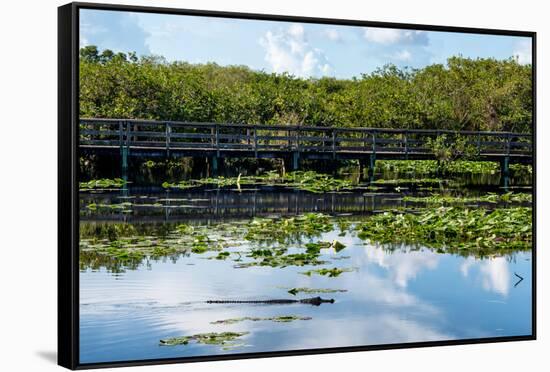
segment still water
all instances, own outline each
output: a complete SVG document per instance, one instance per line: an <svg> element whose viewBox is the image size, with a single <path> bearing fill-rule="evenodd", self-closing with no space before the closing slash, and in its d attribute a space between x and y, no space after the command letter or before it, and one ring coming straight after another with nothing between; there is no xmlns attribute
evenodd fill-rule
<svg viewBox="0 0 550 372"><path fill-rule="evenodd" d="M531 335L531 253L520 252L509 256L478 258L438 253L431 249L403 246L389 248L365 243L350 232L331 231L317 236L309 241L339 241L347 247L338 253L331 249L323 249L320 258L331 263L327 267L353 268L337 277L300 274L313 267L258 267L236 268L233 260L208 260L216 253L193 254L147 261L134 270L112 273L103 268L81 270L80 278L80 362L84 363L289 350L524 335ZM340 213L361 214L402 203L390 193L365 197L364 193L314 195L305 193L275 193L252 191L236 192L204 191L171 195L138 192L89 195L83 197L83 203L122 200L139 200L146 205L129 213L110 211L94 215L83 210L82 221L113 220L139 221L149 223L194 218L199 224L214 219L250 219L252 215L273 214L291 215L313 210L336 214ZM186 345L164 346L159 343L161 339L202 333L203 332L249 332L238 339L238 346L228 349L215 345L191 343ZM304 298L318 296L336 301L315 306L304 304L206 304L207 300L248 300ZM269 321L243 321L232 324L211 324L216 321L230 318L286 316L293 315L312 318L285 323ZM313 294L299 293L294 296L286 292L292 287L342 289L346 292ZM160 208L150 207L154 203L173 206Z"/></svg>

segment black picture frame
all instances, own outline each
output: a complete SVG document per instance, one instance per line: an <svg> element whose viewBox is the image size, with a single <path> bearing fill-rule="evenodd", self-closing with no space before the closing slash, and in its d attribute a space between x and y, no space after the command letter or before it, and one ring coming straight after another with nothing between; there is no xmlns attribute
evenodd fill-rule
<svg viewBox="0 0 550 372"><path fill-rule="evenodd" d="M439 26L408 23L394 23L339 19L213 11L75 2L58 7L58 321L58 364L69 369L81 369L210 361L331 353L442 346L532 340L536 340L536 275L536 188L536 32L478 28ZM532 133L533 153L533 206L532 291L532 334L523 336L510 336L442 341L417 342L349 347L246 353L161 359L119 361L83 364L79 363L79 241L78 161L79 157L78 143L79 83L78 59L79 55L79 13L80 9L86 9L202 16L225 18L232 18L325 24L405 29L530 37L532 41L532 95L533 129Z"/></svg>

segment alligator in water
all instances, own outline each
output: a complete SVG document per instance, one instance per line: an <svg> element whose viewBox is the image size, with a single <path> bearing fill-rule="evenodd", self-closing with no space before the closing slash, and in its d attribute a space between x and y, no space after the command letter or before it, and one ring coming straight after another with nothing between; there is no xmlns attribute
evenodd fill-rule
<svg viewBox="0 0 550 372"><path fill-rule="evenodd" d="M209 300L205 303L212 304L292 304L296 303L307 304L318 306L324 303L333 303L336 301L333 299L324 299L318 296L318 297L307 298L303 299L281 299L259 300Z"/></svg>

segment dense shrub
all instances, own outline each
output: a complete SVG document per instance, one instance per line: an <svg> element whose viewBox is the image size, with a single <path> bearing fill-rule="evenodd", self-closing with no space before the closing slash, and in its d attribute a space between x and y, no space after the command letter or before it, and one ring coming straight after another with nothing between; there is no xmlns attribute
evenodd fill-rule
<svg viewBox="0 0 550 372"><path fill-rule="evenodd" d="M164 120L222 122L257 124L296 124L347 127L359 127L436 128L462 130L497 130L530 132L532 124L532 88L531 65L519 65L516 60L475 59L452 57L444 64L433 64L420 69L402 69L389 65L352 79L318 78L305 79L285 74L273 74L252 70L245 66L220 66L216 64L192 64L185 62L167 62L161 57L150 56L138 58L134 54L114 53L107 50L100 53L95 46L81 48L80 75L80 116L87 117L133 118Z"/></svg>

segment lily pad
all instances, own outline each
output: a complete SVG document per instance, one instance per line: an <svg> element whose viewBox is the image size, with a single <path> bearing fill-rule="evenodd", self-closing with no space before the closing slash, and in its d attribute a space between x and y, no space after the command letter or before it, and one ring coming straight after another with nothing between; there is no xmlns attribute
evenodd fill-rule
<svg viewBox="0 0 550 372"><path fill-rule="evenodd" d="M233 341L249 333L250 332L225 332L217 333L214 332L210 333L205 333L197 334L189 336L185 336L163 339L160 340L160 345L165 346L188 345L192 340L199 344L220 345L236 346Z"/></svg>
<svg viewBox="0 0 550 372"><path fill-rule="evenodd" d="M307 272L302 272L300 273L304 275L311 276L312 274L316 274L331 277L337 277L341 275L342 273L347 272L351 272L355 270L354 268L339 268L335 267L330 269L326 268L319 269L306 271Z"/></svg>

